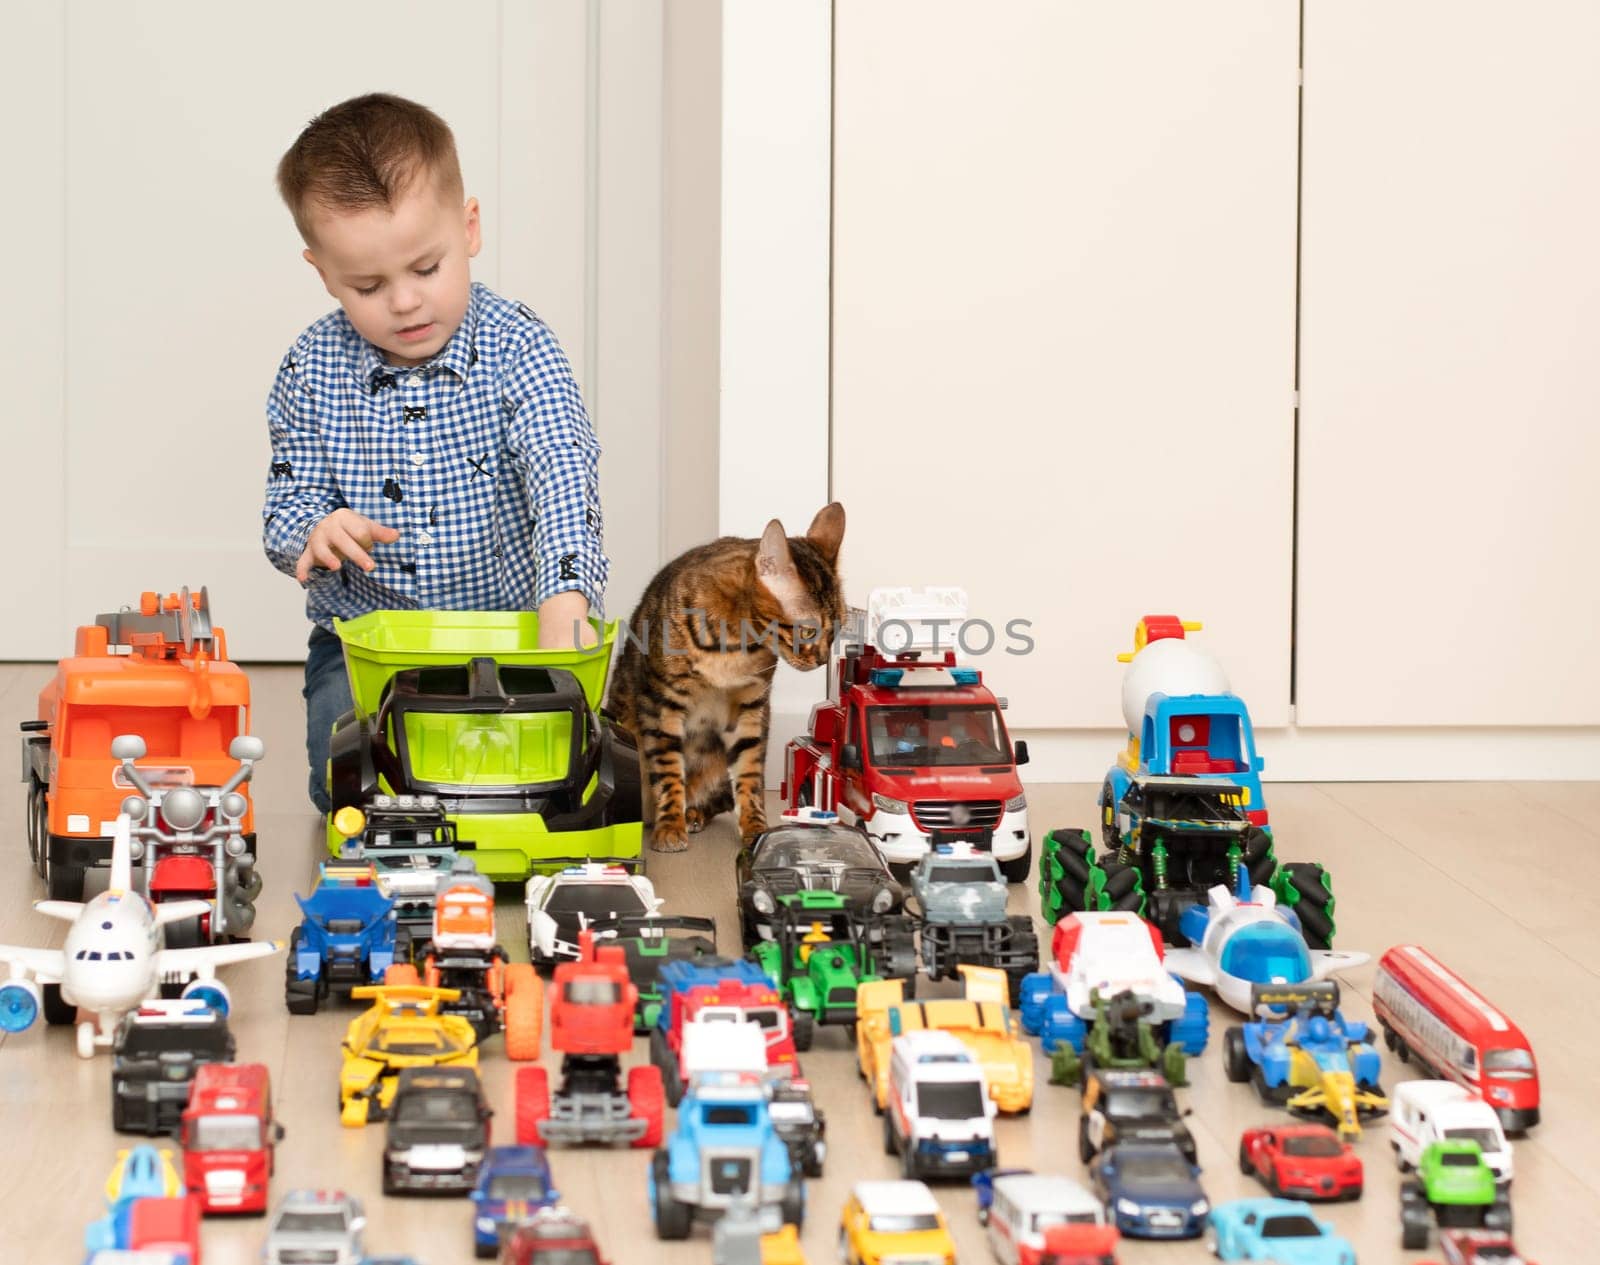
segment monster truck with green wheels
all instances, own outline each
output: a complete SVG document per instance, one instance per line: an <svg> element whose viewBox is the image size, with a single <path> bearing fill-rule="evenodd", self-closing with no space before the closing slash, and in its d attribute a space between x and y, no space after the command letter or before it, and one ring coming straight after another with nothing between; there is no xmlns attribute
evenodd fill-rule
<svg viewBox="0 0 1600 1265"><path fill-rule="evenodd" d="M1051 923L1068 913L1086 910L1125 910L1149 918L1173 947L1190 944L1179 925L1185 909L1205 903L1209 889L1220 884L1235 890L1240 868L1247 872L1252 886L1269 886L1276 895L1281 908L1292 911L1310 949L1330 949L1334 933L1332 883L1327 871L1318 863L1280 863L1274 852L1273 837L1248 819L1241 787L1226 781L1188 776L1136 774L1127 780L1127 788L1103 830L1103 851L1097 856L1087 830L1057 829L1046 834L1038 877L1042 914Z"/></svg>
<svg viewBox="0 0 1600 1265"><path fill-rule="evenodd" d="M1507 1190L1497 1186L1493 1170L1487 1165L1477 1142L1465 1139L1444 1139L1427 1145L1420 1155L1415 1178L1401 1186L1401 1220L1402 1248L1410 1251L1427 1247L1434 1221L1442 1228L1481 1228L1511 1232L1513 1218Z"/></svg>
<svg viewBox="0 0 1600 1265"><path fill-rule="evenodd" d="M1081 1058L1069 1042L1059 1042L1051 1054L1051 1084L1077 1085L1095 1068L1160 1071L1170 1086L1186 1086L1186 1056L1182 1044L1172 1040L1163 1047L1149 1018L1153 1006L1127 989L1108 997L1096 988L1090 995L1095 1017L1087 1033Z"/></svg>
<svg viewBox="0 0 1600 1265"><path fill-rule="evenodd" d="M330 824L343 807L365 808L379 796L431 796L455 828L457 848L470 854L481 875L505 883L589 860L641 867L642 824L639 757L632 737L602 721L599 710L616 624L599 629L600 645L587 650L539 649L537 614L530 612L374 611L351 621L334 621L344 649L355 708L334 723L328 777L331 800L329 847L336 855L344 837Z"/></svg>
<svg viewBox="0 0 1600 1265"><path fill-rule="evenodd" d="M819 890L805 890L779 898L777 911L771 918L773 939L758 942L748 953L778 989L791 1010L795 1048L802 1052L811 1047L815 1024L845 1024L852 1030L857 1019L856 994L860 983L879 978L903 978L907 997L913 995L918 967L914 931L904 917L861 916L852 912L842 894Z"/></svg>

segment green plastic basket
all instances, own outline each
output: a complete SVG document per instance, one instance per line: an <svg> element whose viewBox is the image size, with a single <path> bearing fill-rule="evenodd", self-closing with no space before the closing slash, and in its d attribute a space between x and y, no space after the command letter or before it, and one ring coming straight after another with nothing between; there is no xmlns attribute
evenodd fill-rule
<svg viewBox="0 0 1600 1265"><path fill-rule="evenodd" d="M354 704L358 712L369 719L376 715L384 685L399 671L419 667L463 664L476 657L490 657L504 664L566 669L576 676L592 709L600 708L617 626L615 620L601 626L590 621L601 637L600 645L588 650L538 649L538 615L532 611L489 611L405 610L372 612L352 620L334 620L335 630L342 641Z"/></svg>

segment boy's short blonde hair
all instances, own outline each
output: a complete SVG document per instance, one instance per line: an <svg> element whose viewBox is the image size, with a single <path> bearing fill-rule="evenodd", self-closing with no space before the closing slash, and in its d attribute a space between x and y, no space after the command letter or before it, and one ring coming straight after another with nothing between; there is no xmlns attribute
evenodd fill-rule
<svg viewBox="0 0 1600 1265"><path fill-rule="evenodd" d="M311 213L319 207L338 212L392 206L421 174L432 175L441 193L459 197L464 189L453 135L446 122L426 107L390 94L374 93L346 100L312 119L277 165L277 185L303 239L312 244Z"/></svg>

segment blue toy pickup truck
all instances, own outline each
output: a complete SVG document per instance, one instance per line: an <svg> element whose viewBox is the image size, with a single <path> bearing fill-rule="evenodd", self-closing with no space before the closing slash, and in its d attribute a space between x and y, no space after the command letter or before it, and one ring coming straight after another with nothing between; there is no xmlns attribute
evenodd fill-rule
<svg viewBox="0 0 1600 1265"><path fill-rule="evenodd" d="M410 933L397 926L393 900L380 889L371 862L327 862L320 867L320 883L309 897L295 896L305 918L292 933L286 965L286 1003L290 1014L313 1014L333 990L347 996L352 988L383 983L385 973L391 964L406 964L412 959Z"/></svg>
<svg viewBox="0 0 1600 1265"><path fill-rule="evenodd" d="M662 1240L687 1239L695 1217L716 1218L736 1203L778 1208L785 1223L801 1228L804 1212L803 1177L791 1167L789 1151L770 1119L766 1086L729 1073L726 1077L702 1076L679 1103L676 1130L654 1155L649 1177L649 1193L657 1234Z"/></svg>

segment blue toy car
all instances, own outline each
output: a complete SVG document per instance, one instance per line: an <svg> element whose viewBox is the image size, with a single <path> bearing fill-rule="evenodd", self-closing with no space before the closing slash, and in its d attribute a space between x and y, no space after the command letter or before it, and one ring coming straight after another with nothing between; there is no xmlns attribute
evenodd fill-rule
<svg viewBox="0 0 1600 1265"><path fill-rule="evenodd" d="M1302 1201L1263 1198L1236 1200L1213 1208L1206 1233L1207 1245L1215 1256L1226 1261L1270 1261L1293 1265L1356 1265L1356 1252L1347 1240L1336 1235L1331 1224L1316 1218L1310 1206Z"/></svg>
<svg viewBox="0 0 1600 1265"><path fill-rule="evenodd" d="M1236 1083L1252 1082L1262 1100L1285 1108L1297 1114L1328 1117L1345 1142L1360 1136L1360 1119L1383 1114L1389 1106L1379 1087L1380 1057L1363 1022L1346 1020L1338 1010L1338 987L1333 981L1295 985L1254 985L1250 994L1255 1013L1269 1012L1267 1018L1229 1028L1224 1036L1224 1064L1227 1077ZM1269 1013L1289 1009L1286 1018Z"/></svg>
<svg viewBox="0 0 1600 1265"><path fill-rule="evenodd" d="M352 988L381 983L390 964L411 962L410 933L397 926L393 900L380 889L371 862L324 862L317 887L309 897L295 896L305 918L292 933L286 965L286 1003L290 1014L313 1014L333 990L347 995Z"/></svg>
<svg viewBox="0 0 1600 1265"><path fill-rule="evenodd" d="M1097 1155L1089 1168L1093 1186L1106 1205L1108 1221L1127 1237L1171 1239L1197 1237L1203 1230L1211 1207L1198 1181L1199 1167L1189 1162L1176 1145L1126 1142L1111 1147Z"/></svg>
<svg viewBox="0 0 1600 1265"><path fill-rule="evenodd" d="M695 1216L716 1217L736 1203L778 1208L784 1221L801 1228L804 1215L804 1186L802 1176L792 1168L787 1147L768 1116L766 1086L737 1074L699 1077L678 1106L677 1127L664 1148L655 1151L649 1177L649 1196L658 1237L667 1240L688 1238Z"/></svg>
<svg viewBox="0 0 1600 1265"><path fill-rule="evenodd" d="M474 1206L473 1234L475 1254L481 1259L497 1256L504 1235L521 1220L544 1207L553 1207L559 1203L559 1193L552 1184L551 1172L545 1149L535 1146L503 1146L491 1148L480 1169L476 1185L470 1196Z"/></svg>

